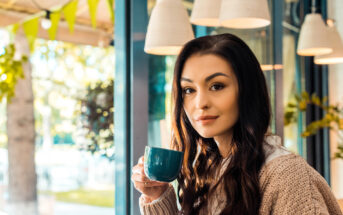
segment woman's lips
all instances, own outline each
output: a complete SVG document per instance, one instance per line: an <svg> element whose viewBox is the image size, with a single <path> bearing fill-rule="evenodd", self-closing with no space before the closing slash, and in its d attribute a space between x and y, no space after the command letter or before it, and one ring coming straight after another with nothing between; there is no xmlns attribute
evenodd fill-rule
<svg viewBox="0 0 343 215"><path fill-rule="evenodd" d="M214 122L218 117L219 116L201 116L197 118L196 117L196 121L203 125L210 124Z"/></svg>

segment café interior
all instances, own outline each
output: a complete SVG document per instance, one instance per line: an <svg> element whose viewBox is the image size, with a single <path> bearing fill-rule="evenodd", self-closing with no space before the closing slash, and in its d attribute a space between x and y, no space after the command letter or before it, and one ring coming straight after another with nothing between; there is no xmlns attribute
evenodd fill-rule
<svg viewBox="0 0 343 215"><path fill-rule="evenodd" d="M256 1L222 0L150 0L146 1L133 0L129 1L116 1L115 45L116 49L115 121L116 163L116 214L139 214L138 199L140 195L130 182L131 169L143 153L146 146L168 147L170 140L170 119L171 109L170 104L173 67L178 53L186 42L197 37L227 33L235 34L244 40L252 50L258 59L267 81L272 107L273 117L270 126L271 132L281 137L284 147L301 156L323 176L331 187L337 199L343 199L343 160L339 158L338 148L342 141L339 129L329 129L330 126L324 126L313 132L307 127L313 122L322 120L328 115L326 111L315 105L310 105L302 111L298 108L295 112L293 107L299 105L303 99L310 100L327 97L323 102L338 107L342 104L343 92L341 81L343 77L343 47L342 43L343 27L343 2L339 0L292 0L274 1L260 0ZM333 52L326 48L333 47Z"/></svg>

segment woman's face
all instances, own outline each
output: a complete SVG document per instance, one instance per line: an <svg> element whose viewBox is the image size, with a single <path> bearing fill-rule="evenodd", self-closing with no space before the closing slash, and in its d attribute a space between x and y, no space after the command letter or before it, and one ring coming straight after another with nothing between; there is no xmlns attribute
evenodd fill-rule
<svg viewBox="0 0 343 215"><path fill-rule="evenodd" d="M181 85L183 97L183 106L187 116L195 130L204 138L222 138L232 134L232 129L239 117L238 98L238 83L236 77L230 64L222 58L212 54L208 54L206 55L195 55L191 57L186 61L181 77Z"/></svg>

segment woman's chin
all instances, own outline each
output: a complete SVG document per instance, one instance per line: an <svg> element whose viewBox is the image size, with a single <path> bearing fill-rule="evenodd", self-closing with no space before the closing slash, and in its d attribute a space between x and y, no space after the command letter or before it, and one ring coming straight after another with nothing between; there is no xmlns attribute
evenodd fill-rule
<svg viewBox="0 0 343 215"><path fill-rule="evenodd" d="M215 136L211 133L199 133L202 138L212 138Z"/></svg>

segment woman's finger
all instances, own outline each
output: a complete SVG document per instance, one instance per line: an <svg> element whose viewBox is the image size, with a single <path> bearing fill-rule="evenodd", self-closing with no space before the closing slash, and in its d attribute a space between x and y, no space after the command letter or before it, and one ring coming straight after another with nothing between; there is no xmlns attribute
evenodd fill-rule
<svg viewBox="0 0 343 215"><path fill-rule="evenodd" d="M142 165L137 165L132 168L132 173L134 174L138 174L145 175L144 168Z"/></svg>
<svg viewBox="0 0 343 215"><path fill-rule="evenodd" d="M162 182L151 180L147 177L145 175L137 174L132 174L131 179L135 184L135 182L144 183L150 186L159 186L167 184L165 183L167 182Z"/></svg>
<svg viewBox="0 0 343 215"><path fill-rule="evenodd" d="M165 185L165 183L157 182L136 182L138 186L139 185L141 187L147 188L156 187L160 187Z"/></svg>
<svg viewBox="0 0 343 215"><path fill-rule="evenodd" d="M150 179L144 175L140 174L135 174L137 173L133 174L132 173L131 179L135 182L150 182Z"/></svg>
<svg viewBox="0 0 343 215"><path fill-rule="evenodd" d="M144 162L144 156L141 156L138 161L138 164L143 164Z"/></svg>

